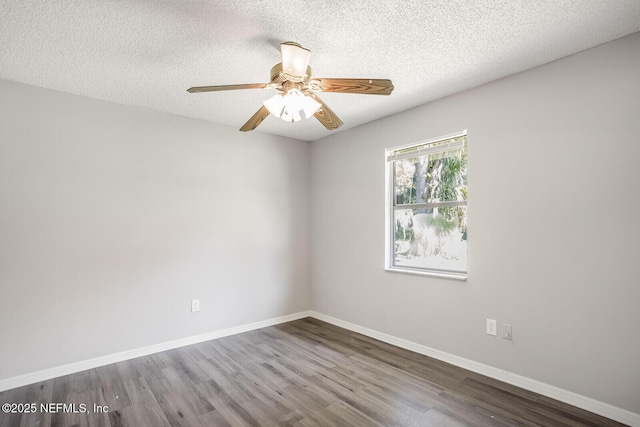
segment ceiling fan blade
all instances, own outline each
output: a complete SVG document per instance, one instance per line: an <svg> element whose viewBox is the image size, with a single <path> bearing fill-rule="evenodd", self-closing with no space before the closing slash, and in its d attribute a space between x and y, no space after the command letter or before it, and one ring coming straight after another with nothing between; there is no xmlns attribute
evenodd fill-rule
<svg viewBox="0 0 640 427"><path fill-rule="evenodd" d="M270 114L269 110L263 105L239 130L245 132L254 130L257 126L261 124L264 119Z"/></svg>
<svg viewBox="0 0 640 427"><path fill-rule="evenodd" d="M326 92L350 93L363 94L388 95L393 91L394 87L391 80L387 79L358 79L336 78L322 78L314 79L310 84L310 89Z"/></svg>
<svg viewBox="0 0 640 427"><path fill-rule="evenodd" d="M245 84L227 85L211 86L193 87L186 90L190 93L210 92L215 91L235 90L240 89L261 89L265 88L269 85L265 83L258 83L256 84Z"/></svg>
<svg viewBox="0 0 640 427"><path fill-rule="evenodd" d="M309 95L316 101L322 105L313 115L329 130L334 130L338 128L344 124L337 115L315 94Z"/></svg>

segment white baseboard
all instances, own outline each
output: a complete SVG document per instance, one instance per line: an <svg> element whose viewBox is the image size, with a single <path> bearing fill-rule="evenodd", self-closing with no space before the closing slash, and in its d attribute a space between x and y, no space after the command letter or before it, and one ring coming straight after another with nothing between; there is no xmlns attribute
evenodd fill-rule
<svg viewBox="0 0 640 427"><path fill-rule="evenodd" d="M0 380L0 391L7 390L94 368L143 356L215 339L228 336L304 318L310 316L308 311L296 313L211 332L161 343L136 349L76 362L31 373Z"/></svg>
<svg viewBox="0 0 640 427"><path fill-rule="evenodd" d="M640 415L606 403L544 383L448 353L403 339L355 324L320 313L311 310L308 314L312 317L395 346L434 358L451 364L537 393L634 427L640 427Z"/></svg>

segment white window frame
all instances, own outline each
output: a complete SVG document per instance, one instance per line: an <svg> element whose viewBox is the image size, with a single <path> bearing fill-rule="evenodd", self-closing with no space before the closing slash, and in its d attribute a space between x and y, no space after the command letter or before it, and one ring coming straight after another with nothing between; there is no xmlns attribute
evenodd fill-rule
<svg viewBox="0 0 640 427"><path fill-rule="evenodd" d="M396 205L395 194L395 185L394 160L400 159L394 153L406 149L423 145L432 144L464 136L467 137L467 129L463 131L430 139L389 148L385 150L385 180L386 184L385 201L385 271L420 275L462 280L466 280L468 273L468 262L466 271L461 272L402 266L395 265L395 252L394 248L395 240L395 210L405 208L409 206L415 206L419 208L427 207L468 205L465 200L464 204L457 202L424 203L408 205ZM437 147L425 147L423 150L411 152L411 156L442 150ZM448 148L455 148L452 145Z"/></svg>

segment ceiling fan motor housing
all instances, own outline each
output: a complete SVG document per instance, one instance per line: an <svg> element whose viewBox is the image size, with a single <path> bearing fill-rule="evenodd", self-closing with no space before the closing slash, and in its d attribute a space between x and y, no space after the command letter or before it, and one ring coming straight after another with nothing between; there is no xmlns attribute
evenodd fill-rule
<svg viewBox="0 0 640 427"><path fill-rule="evenodd" d="M312 74L312 70L310 66L307 66L305 76L293 76L288 74L284 72L283 68L282 63L278 63L272 67L270 75L272 84L273 83L279 84L278 85L277 89L282 90L280 87L284 82L289 81L294 82L301 83L305 86L307 86Z"/></svg>

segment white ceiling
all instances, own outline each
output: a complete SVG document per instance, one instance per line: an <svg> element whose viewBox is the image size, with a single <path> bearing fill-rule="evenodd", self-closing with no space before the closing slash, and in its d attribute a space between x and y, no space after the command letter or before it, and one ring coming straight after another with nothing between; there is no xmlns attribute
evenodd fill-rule
<svg viewBox="0 0 640 427"><path fill-rule="evenodd" d="M337 132L575 53L640 30L640 0L383 0L352 2L332 0L281 1L161 0L4 0L0 1L0 77L65 92L211 121L240 128L274 91L268 89L189 94L185 90L192 86L269 82L269 69L280 61L279 42L295 41L312 51L310 63L316 77L363 78L391 78L396 90L389 96L325 93L321 97L345 123ZM270 115L256 131L311 141L331 134L315 119L290 124Z"/></svg>

